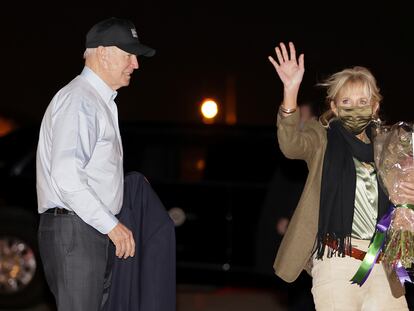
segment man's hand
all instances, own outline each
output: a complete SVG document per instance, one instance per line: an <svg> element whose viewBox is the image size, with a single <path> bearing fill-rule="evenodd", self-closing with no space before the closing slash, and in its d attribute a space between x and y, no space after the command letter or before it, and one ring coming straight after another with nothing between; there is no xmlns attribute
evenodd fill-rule
<svg viewBox="0 0 414 311"><path fill-rule="evenodd" d="M116 248L116 256L119 258L123 258L125 259L129 257L133 257L135 254L135 243L132 232L125 226L119 222L108 234L108 236L114 244Z"/></svg>

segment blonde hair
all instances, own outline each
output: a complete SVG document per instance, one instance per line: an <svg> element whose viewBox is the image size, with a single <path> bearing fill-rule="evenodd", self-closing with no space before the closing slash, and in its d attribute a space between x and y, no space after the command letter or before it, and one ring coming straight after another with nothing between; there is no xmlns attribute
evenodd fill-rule
<svg viewBox="0 0 414 311"><path fill-rule="evenodd" d="M379 103L382 99L382 95L380 94L380 90L378 86L375 78L371 72L367 68L360 66L356 66L354 67L345 69L332 75L327 79L323 82L317 85L327 88L327 92L326 101L329 107L331 102L336 100L339 95L341 91L350 86L358 84L363 86L367 91L370 98L371 103ZM321 115L320 121L323 126L328 126L330 121L334 116L333 111L329 108L326 112Z"/></svg>

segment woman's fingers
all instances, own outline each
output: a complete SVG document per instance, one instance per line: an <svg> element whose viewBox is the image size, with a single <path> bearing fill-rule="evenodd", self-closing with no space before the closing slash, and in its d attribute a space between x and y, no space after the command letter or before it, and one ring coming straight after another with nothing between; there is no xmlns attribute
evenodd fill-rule
<svg viewBox="0 0 414 311"><path fill-rule="evenodd" d="M303 70L304 68L304 54L301 54L299 57L299 68Z"/></svg>
<svg viewBox="0 0 414 311"><path fill-rule="evenodd" d="M407 185L406 183L402 182L399 189L398 196L402 202L400 203L405 203L414 204L414 189L410 188L413 186L411 185Z"/></svg>
<svg viewBox="0 0 414 311"><path fill-rule="evenodd" d="M401 181L400 186L408 190L412 190L414 193L414 184L410 182L404 182L406 181L402 182Z"/></svg>
<svg viewBox="0 0 414 311"><path fill-rule="evenodd" d="M284 61L286 62L290 60L289 57L285 44L282 42L281 41L280 45Z"/></svg>
<svg viewBox="0 0 414 311"><path fill-rule="evenodd" d="M296 61L296 53L294 45L292 42L289 42L290 54L290 60L292 60Z"/></svg>
<svg viewBox="0 0 414 311"><path fill-rule="evenodd" d="M279 46L275 47L275 51L276 53L278 66L280 66L284 63L291 62L291 61L296 63L297 65L296 50L294 45L291 41L290 43L289 41L289 54L288 51L285 44L282 41L279 45ZM304 53L299 56L298 62L299 67L304 68ZM274 66L276 64L272 61L271 61ZM290 52L290 58L289 55Z"/></svg>
<svg viewBox="0 0 414 311"><path fill-rule="evenodd" d="M278 61L281 66L282 62L283 64L285 60L284 60L281 52L279 47L276 47L275 50Z"/></svg>
<svg viewBox="0 0 414 311"><path fill-rule="evenodd" d="M268 56L269 61L272 63L275 68L278 68L279 66L275 60L272 58L274 57Z"/></svg>

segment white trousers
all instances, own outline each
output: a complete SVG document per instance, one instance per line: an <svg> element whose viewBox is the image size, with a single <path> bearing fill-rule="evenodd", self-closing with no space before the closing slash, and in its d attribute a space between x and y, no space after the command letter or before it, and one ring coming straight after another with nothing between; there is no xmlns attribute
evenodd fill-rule
<svg viewBox="0 0 414 311"><path fill-rule="evenodd" d="M361 287L356 284L351 284L350 280L354 276L362 261L348 256L344 257L334 257L330 258L324 257L323 260L313 260L312 276L313 280L312 293L317 311L375 311L408 310L407 302L404 296L397 299L392 295L386 274L381 264L376 264L365 282ZM352 239L353 247L366 251L370 241Z"/></svg>

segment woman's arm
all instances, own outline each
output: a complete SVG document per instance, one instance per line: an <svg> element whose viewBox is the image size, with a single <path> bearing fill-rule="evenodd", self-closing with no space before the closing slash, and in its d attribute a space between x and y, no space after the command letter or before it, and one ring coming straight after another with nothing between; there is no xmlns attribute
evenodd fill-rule
<svg viewBox="0 0 414 311"><path fill-rule="evenodd" d="M284 96L281 108L281 114L284 118L294 112L297 108L297 96L304 72L304 54L301 54L297 60L294 44L290 41L289 45L290 53L290 58L285 44L281 43L275 49L278 62L276 61L269 55L269 60L273 65L284 86Z"/></svg>
<svg viewBox="0 0 414 311"><path fill-rule="evenodd" d="M300 131L298 127L299 121L299 111L297 111L297 97L304 73L304 56L302 53L297 60L294 44L289 42L290 56L284 43L282 43L274 49L277 57L277 62L269 55L269 60L273 65L279 77L283 84L284 90L284 96L283 101L279 110L277 121L278 129L278 137L279 147L286 157L294 159L307 159L312 155L315 147L319 145L320 140L317 132L311 129Z"/></svg>

